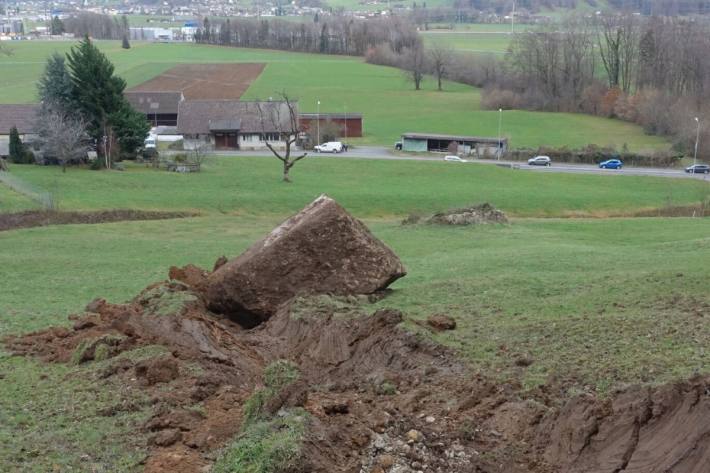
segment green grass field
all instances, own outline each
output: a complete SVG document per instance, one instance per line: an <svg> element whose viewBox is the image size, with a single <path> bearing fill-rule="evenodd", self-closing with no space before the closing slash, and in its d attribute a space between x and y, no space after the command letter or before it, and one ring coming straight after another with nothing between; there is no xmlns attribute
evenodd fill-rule
<svg viewBox="0 0 710 473"><path fill-rule="evenodd" d="M480 90L447 81L444 92L435 91L435 82L430 79L424 80L424 90L414 91L397 69L366 64L359 58L317 55L187 44L164 44L135 42L130 50L122 50L119 42L97 42L114 63L118 74L125 78L130 86L140 83L179 63L220 62L267 62L266 69L245 94L245 99L268 98L284 90L299 98L301 111L315 112L320 99L322 112L363 112L365 136L356 143L391 145L404 132L430 132L498 136L498 113L480 109ZM510 111L503 114L502 132L517 147L558 146L580 147L590 143L621 148L625 143L632 150L665 148L669 145L661 138L644 134L641 128L624 122L583 115ZM12 43L14 55L0 58L3 73L0 77L0 103L28 103L37 100L34 81L41 73L46 57L54 51L63 53L69 50L71 42L28 42Z"/></svg>
<svg viewBox="0 0 710 473"><path fill-rule="evenodd" d="M504 32L497 32L441 31L424 31L420 33L424 41L425 45L444 45L456 51L477 54L493 54L500 55L505 54L509 47L512 38L510 31Z"/></svg>
<svg viewBox="0 0 710 473"><path fill-rule="evenodd" d="M271 158L210 158L199 175L181 175L130 164L123 173L70 168L65 174L55 167L13 166L11 171L36 187L56 189L63 210L115 208L199 210L201 217L174 220L59 226L0 232L0 265L4 288L0 300L0 337L70 322L65 318L98 296L117 303L131 298L146 285L166 277L169 266L194 263L208 268L219 255L235 256L321 192L328 192L359 217L403 259L409 274L394 284L392 294L372 308L390 306L405 310L409 329L420 330L413 321L437 312L456 317L458 330L433 337L459 351L474 369L502 379L517 378L531 388L554 377L581 389L596 389L603 393L622 383L662 381L691 374L709 365L710 329L703 316L710 304L706 289L710 273L710 219L672 218L563 219L558 217L581 212L598 215L673 205L695 204L708 198L710 187L703 181L633 177L525 173L484 165L454 166L441 162L401 162L358 160L305 159L293 169L294 184L280 183L278 162ZM150 413L150 406L128 387L94 380L106 361L82 366L48 365L0 351L0 471L140 471L145 435L138 427ZM402 226L400 220L409 213L424 213L488 200L515 217L510 224L478 227ZM25 208L25 199L0 186L0 213ZM135 401L137 409L105 418L100 412ZM524 354L534 361L527 369L515 365L515 359ZM145 358L158 348L125 355Z"/></svg>
<svg viewBox="0 0 710 473"><path fill-rule="evenodd" d="M128 171L88 173L83 169L69 168L65 174L52 167L16 165L11 169L14 174L36 187L52 190L61 210L87 210L125 208L149 210L178 210L260 216L295 212L323 192L333 196L358 215L369 218L400 216L413 212L423 213L488 201L512 215L522 217L560 217L572 214L607 214L657 208L669 205L699 204L710 196L710 189L705 181L646 177L537 173L509 170L485 164L462 166L441 161L402 161L305 158L292 170L293 184L285 187L280 181L280 162L270 156L253 158L233 158L211 159L204 172L194 175L161 172L139 165L129 165ZM0 205L0 213L12 210L16 204Z"/></svg>

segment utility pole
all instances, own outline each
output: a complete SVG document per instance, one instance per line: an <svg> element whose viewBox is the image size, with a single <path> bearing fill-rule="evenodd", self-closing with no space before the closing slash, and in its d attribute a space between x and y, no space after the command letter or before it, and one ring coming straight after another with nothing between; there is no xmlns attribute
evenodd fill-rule
<svg viewBox="0 0 710 473"><path fill-rule="evenodd" d="M513 0L513 4L511 18L511 34L513 34L515 33L514 29L515 13L515 0Z"/></svg>
<svg viewBox="0 0 710 473"><path fill-rule="evenodd" d="M344 103L344 114L343 118L344 126L344 139L347 144L347 118L348 120L347 113L347 107Z"/></svg>
<svg viewBox="0 0 710 473"><path fill-rule="evenodd" d="M317 103L317 144L320 145L320 100L318 100Z"/></svg>
<svg viewBox="0 0 710 473"><path fill-rule="evenodd" d="M700 126L700 122L698 117L695 117L695 120L697 123L696 139L695 143L694 152L693 171L693 175L695 172L695 167L697 163L697 155L699 139Z"/></svg>
<svg viewBox="0 0 710 473"><path fill-rule="evenodd" d="M501 140L502 120L502 108L499 108L499 117L498 138L498 142L497 157L498 161L500 159L501 151Z"/></svg>

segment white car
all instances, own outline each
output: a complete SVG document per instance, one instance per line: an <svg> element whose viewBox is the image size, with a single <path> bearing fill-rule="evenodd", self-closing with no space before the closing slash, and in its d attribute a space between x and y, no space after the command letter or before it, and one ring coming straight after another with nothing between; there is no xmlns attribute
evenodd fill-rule
<svg viewBox="0 0 710 473"><path fill-rule="evenodd" d="M528 165L534 165L547 166L547 167L551 166L551 158L548 156L540 155L542 156L537 156L529 159L528 161Z"/></svg>
<svg viewBox="0 0 710 473"><path fill-rule="evenodd" d="M144 149L155 149L157 144L157 135L150 134L144 141Z"/></svg>
<svg viewBox="0 0 710 473"><path fill-rule="evenodd" d="M320 145L313 146L314 151L319 152L326 152L339 153L344 151L344 146L342 142L327 142Z"/></svg>
<svg viewBox="0 0 710 473"><path fill-rule="evenodd" d="M452 155L448 155L444 157L445 162L446 161L453 162L468 162L468 161L463 159L458 156Z"/></svg>

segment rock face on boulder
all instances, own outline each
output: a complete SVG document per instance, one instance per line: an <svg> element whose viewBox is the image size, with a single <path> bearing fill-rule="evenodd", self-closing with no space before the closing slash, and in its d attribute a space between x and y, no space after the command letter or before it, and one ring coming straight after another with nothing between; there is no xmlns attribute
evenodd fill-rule
<svg viewBox="0 0 710 473"><path fill-rule="evenodd" d="M312 294L331 294L336 295L369 294L379 291L406 274L405 268L391 249L371 234L364 224L352 216L332 199L323 194L297 214L291 217L238 257L221 266L209 276L205 296L210 309L226 315L246 327L252 327L268 319L284 304L297 295Z"/></svg>

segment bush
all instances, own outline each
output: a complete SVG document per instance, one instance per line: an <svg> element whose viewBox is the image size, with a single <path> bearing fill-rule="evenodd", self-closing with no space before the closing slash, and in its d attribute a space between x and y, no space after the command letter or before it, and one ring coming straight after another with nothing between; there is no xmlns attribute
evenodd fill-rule
<svg viewBox="0 0 710 473"><path fill-rule="evenodd" d="M537 149L523 148L510 150L505 154L504 159L515 161L525 161L537 155L547 155L555 162L583 164L596 164L609 159L617 158L622 160L625 165L655 167L674 167L681 161L682 155L665 151L659 151L648 154L635 153L624 150L620 152L611 148L603 148L594 145L590 145L583 149L553 148L541 147Z"/></svg>

